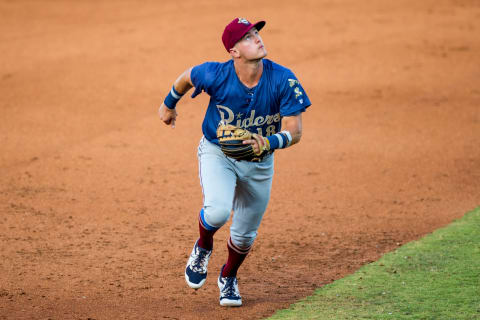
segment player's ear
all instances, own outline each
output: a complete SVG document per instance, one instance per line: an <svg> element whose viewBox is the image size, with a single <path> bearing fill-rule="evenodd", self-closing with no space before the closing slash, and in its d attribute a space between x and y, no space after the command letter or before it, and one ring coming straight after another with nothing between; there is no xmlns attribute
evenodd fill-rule
<svg viewBox="0 0 480 320"><path fill-rule="evenodd" d="M232 57L233 58L237 58L241 55L240 54L239 50L235 47L234 47L230 49L229 52Z"/></svg>

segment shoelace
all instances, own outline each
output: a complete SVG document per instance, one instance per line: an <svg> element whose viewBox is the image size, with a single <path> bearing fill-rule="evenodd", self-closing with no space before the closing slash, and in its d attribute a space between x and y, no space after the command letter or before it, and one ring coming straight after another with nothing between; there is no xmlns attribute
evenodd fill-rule
<svg viewBox="0 0 480 320"><path fill-rule="evenodd" d="M235 277L229 277L225 278L222 279L225 279L225 285L222 291L222 293L225 293L225 295L231 297L231 296L236 297L238 297L238 294L236 293L235 286Z"/></svg>
<svg viewBox="0 0 480 320"><path fill-rule="evenodd" d="M205 265L207 260L208 252L203 250L200 250L198 247L198 253L194 259L192 265L192 270L196 272L205 272Z"/></svg>

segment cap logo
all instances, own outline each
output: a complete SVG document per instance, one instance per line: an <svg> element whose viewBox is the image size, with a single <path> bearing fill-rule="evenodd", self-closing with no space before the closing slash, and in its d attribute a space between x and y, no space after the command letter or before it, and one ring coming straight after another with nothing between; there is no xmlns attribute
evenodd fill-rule
<svg viewBox="0 0 480 320"><path fill-rule="evenodd" d="M238 18L238 23L241 23L247 25L251 24L249 22L249 21L244 18Z"/></svg>

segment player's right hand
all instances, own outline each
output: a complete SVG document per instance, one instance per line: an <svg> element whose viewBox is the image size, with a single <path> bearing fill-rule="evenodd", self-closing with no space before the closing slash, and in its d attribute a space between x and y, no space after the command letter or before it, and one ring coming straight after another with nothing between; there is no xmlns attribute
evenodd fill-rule
<svg viewBox="0 0 480 320"><path fill-rule="evenodd" d="M170 109L166 107L164 103L163 102L158 111L160 119L167 125L171 125L173 129L174 127L175 129L175 123L177 115L177 113L176 109Z"/></svg>

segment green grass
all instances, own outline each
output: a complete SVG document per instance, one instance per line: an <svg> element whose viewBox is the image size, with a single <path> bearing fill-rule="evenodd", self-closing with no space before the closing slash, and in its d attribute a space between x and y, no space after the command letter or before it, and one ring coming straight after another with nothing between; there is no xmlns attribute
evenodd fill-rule
<svg viewBox="0 0 480 320"><path fill-rule="evenodd" d="M314 295L293 305L287 310L281 310L268 319L439 319L480 319L480 207L451 224L428 235L418 241L411 242L390 253L384 255L379 261L366 265L353 274L323 287L317 290Z"/></svg>

